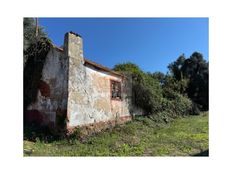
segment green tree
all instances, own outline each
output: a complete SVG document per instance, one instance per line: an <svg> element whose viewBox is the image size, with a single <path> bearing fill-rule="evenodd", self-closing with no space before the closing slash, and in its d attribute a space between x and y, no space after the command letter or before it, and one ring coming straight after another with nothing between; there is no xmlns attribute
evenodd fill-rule
<svg viewBox="0 0 232 174"><path fill-rule="evenodd" d="M199 109L204 110L208 110L208 101L209 85L208 78L209 74L208 67L208 62L205 61L202 54L197 52L194 52L190 57L190 58L186 60L182 68L183 75L187 78L189 78L189 82L188 89L187 88L188 95L195 103L199 104L201 108Z"/></svg>
<svg viewBox="0 0 232 174"><path fill-rule="evenodd" d="M173 75L166 74L166 75L160 72L152 73L148 73L144 72L136 65L132 63L126 63L122 64L115 65L114 70L117 71L126 72L132 75L133 103L137 106L145 111L147 116L156 122L168 122L177 117L187 115L191 113L192 109L192 103L190 99L185 95L181 95L181 91L184 92L182 88L188 84L184 78L179 81L174 78Z"/></svg>
<svg viewBox="0 0 232 174"><path fill-rule="evenodd" d="M125 72L126 72L131 74L134 81L139 82L141 81L144 74L142 70L138 67L139 66L135 64L130 62L126 62L128 63L116 64L113 69L114 71Z"/></svg>
<svg viewBox="0 0 232 174"><path fill-rule="evenodd" d="M168 68L171 73L171 75L173 75L175 79L180 80L181 80L183 75L182 76L182 71L181 69L186 59L183 53L182 55L177 58L177 60L172 63L168 65Z"/></svg>
<svg viewBox="0 0 232 174"><path fill-rule="evenodd" d="M51 44L50 40L48 39L46 34L41 26L38 26L38 34L36 37L36 22L34 18L25 18L23 19L23 23L24 29L23 27L24 34L23 51L24 55L23 59L24 63L24 77L23 81L24 85L24 111L27 109L28 105L34 102L35 102L38 90L39 82L42 75L42 72L46 56L50 50Z"/></svg>
<svg viewBox="0 0 232 174"><path fill-rule="evenodd" d="M28 55L26 53L27 50L30 46L31 45L36 43L39 39L43 37L47 37L47 35L44 31L44 28L40 26L38 26L38 35L36 39L36 22L35 18L24 18L23 21L23 34L24 38L23 43L24 59L24 64L25 64L28 58Z"/></svg>
<svg viewBox="0 0 232 174"><path fill-rule="evenodd" d="M160 72L155 72L150 75L153 77L153 78L158 80L161 86L164 84L166 76L164 73Z"/></svg>
<svg viewBox="0 0 232 174"><path fill-rule="evenodd" d="M188 97L202 110L208 110L208 62L205 61L202 54L197 52L195 52L187 59L182 55L175 61L168 66L172 76L176 81L177 86L180 88L176 89L182 94L183 94L187 93ZM173 87L175 86L174 84Z"/></svg>
<svg viewBox="0 0 232 174"><path fill-rule="evenodd" d="M137 65L129 62L127 63L119 64L115 65L113 69L116 71L125 72L131 74L133 83L132 82L133 98L133 103L143 109L148 114L150 114L158 112L161 106L162 94L162 89L160 85L158 80L152 78L151 74L143 72Z"/></svg>

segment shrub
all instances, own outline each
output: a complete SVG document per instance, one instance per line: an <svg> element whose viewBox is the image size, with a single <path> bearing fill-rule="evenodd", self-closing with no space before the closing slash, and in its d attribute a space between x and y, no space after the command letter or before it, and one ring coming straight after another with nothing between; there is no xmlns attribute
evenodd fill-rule
<svg viewBox="0 0 232 174"><path fill-rule="evenodd" d="M165 76L161 74L155 75L157 74L146 73L141 70L137 65L130 63L126 64L120 64L115 66L114 70L125 72L125 71L131 73L133 82L132 84L133 96L133 102L137 107L142 108L145 112L145 114L149 116L154 122L167 123L173 119L177 117L186 115L190 114L193 110L192 103L190 99L180 93L185 92L186 86L189 82L186 80L179 82L172 77L168 75L164 77ZM158 79L157 76L162 76ZM194 109L194 114L196 112Z"/></svg>
<svg viewBox="0 0 232 174"><path fill-rule="evenodd" d="M146 74L143 74L142 79L142 83L134 82L133 87L133 94L134 92L133 98L134 104L143 109L147 114L151 114L159 112L161 108L162 94L162 89L160 85L159 84L158 80L153 79L153 78Z"/></svg>
<svg viewBox="0 0 232 174"><path fill-rule="evenodd" d="M176 98L172 101L174 106L176 106L173 109L173 110L176 114L177 115L186 115L190 114L192 108L192 104L191 100L186 97L183 96L179 94L177 94Z"/></svg>
<svg viewBox="0 0 232 174"><path fill-rule="evenodd" d="M154 121L151 117L150 115L149 118L144 116L136 116L134 120L140 122L142 122L144 125L149 126L153 126L154 125Z"/></svg>
<svg viewBox="0 0 232 174"><path fill-rule="evenodd" d="M172 121L176 118L179 117L183 116L188 115L191 113L192 107L192 102L188 98L183 96L179 94L176 94L174 99L173 100L169 100L165 98L162 98L162 103L159 112L154 113L148 116L156 123L168 123Z"/></svg>
<svg viewBox="0 0 232 174"><path fill-rule="evenodd" d="M173 95L172 96L172 99L163 98L162 101L162 110L165 111L169 111L173 113L173 117L176 117L190 114L192 111L192 101L186 97L178 93L173 92L169 94Z"/></svg>
<svg viewBox="0 0 232 174"><path fill-rule="evenodd" d="M140 108L142 108L146 113L147 114L152 114L160 111L162 96L162 89L161 87L158 79L154 79L150 73L146 73L144 72L135 64L129 62L122 64L118 64L114 66L114 70L117 71L123 72L130 73L132 77L133 103Z"/></svg>
<svg viewBox="0 0 232 174"><path fill-rule="evenodd" d="M167 123L171 122L174 118L173 117L173 113L172 113L169 111L163 111L158 113L148 116L150 117L148 118L150 118L156 123Z"/></svg>

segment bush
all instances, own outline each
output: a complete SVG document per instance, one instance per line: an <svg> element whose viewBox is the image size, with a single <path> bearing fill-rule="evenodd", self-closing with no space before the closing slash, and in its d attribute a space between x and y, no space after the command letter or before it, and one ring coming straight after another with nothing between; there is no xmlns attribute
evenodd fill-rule
<svg viewBox="0 0 232 174"><path fill-rule="evenodd" d="M133 91L134 95L133 96L133 100L135 105L142 108L147 114L151 114L159 112L161 110L162 94L162 89L160 85L159 84L158 80L153 79L153 78L146 74L145 73L142 77L142 83L134 82L133 87Z"/></svg>
<svg viewBox="0 0 232 174"><path fill-rule="evenodd" d="M163 105L163 107L166 107L165 110L171 111L175 117L187 115L191 113L192 108L192 104L191 100L186 97L183 96L179 94L177 94L175 98L176 99L170 100L164 100Z"/></svg>
<svg viewBox="0 0 232 174"><path fill-rule="evenodd" d="M168 123L172 121L173 121L174 117L173 118L173 113L172 113L169 111L163 111L161 112L160 112L156 114L150 115L149 118L150 118L156 123Z"/></svg>
<svg viewBox="0 0 232 174"><path fill-rule="evenodd" d="M176 118L188 115L192 112L192 104L191 100L186 97L181 95L182 94L174 93L176 94L172 94L174 98L172 100L165 98L161 98L161 103L158 111L149 115L148 117L156 123L160 124L167 123L171 122L172 121Z"/></svg>
<svg viewBox="0 0 232 174"><path fill-rule="evenodd" d="M129 73L131 74L133 82L132 81L133 99L133 103L140 108L142 108L146 113L147 114L151 114L159 112L161 108L162 93L162 89L158 79L154 79L150 73L146 73L144 72L135 64L128 62L129 63L119 64L115 65L113 69L116 71L124 72Z"/></svg>
<svg viewBox="0 0 232 174"><path fill-rule="evenodd" d="M167 123L176 118L180 116L188 115L194 111L195 114L197 110L193 108L191 100L185 96L180 94L185 92L186 84L189 82L186 80L179 82L169 75L165 76L161 74L155 75L157 74L146 73L141 70L137 65L130 63L125 64L119 64L115 66L114 70L118 71L127 72L131 73L133 82L132 84L133 96L133 102L137 107L142 108L146 115L148 115L154 122Z"/></svg>
<svg viewBox="0 0 232 174"><path fill-rule="evenodd" d="M162 103L159 112L154 113L148 116L156 123L168 123L172 121L176 118L190 114L192 110L192 102L188 98L183 96L179 94L176 94L174 99L173 100L169 100L165 98L162 98Z"/></svg>
<svg viewBox="0 0 232 174"><path fill-rule="evenodd" d="M177 114L175 115L180 115L182 116L190 114L192 108L192 104L191 100L186 97L183 96L179 94L178 93L175 99L175 100L172 101L174 106L176 106L173 109L173 111Z"/></svg>
<svg viewBox="0 0 232 174"><path fill-rule="evenodd" d="M161 120L167 120L168 123L168 117L174 118L192 113L193 108L192 107L192 101L188 98L173 90L164 91L162 88L160 85L158 80L151 77L147 74L144 74L143 79L143 83L135 84L133 90L135 94L135 99L136 103L135 104L139 107L140 107L149 115L159 115ZM165 92L166 95L162 95Z"/></svg>
<svg viewBox="0 0 232 174"><path fill-rule="evenodd" d="M136 121L141 122L145 125L148 126L153 126L154 124L154 122L153 117L152 119L150 115L149 118L144 116L137 116L133 119Z"/></svg>

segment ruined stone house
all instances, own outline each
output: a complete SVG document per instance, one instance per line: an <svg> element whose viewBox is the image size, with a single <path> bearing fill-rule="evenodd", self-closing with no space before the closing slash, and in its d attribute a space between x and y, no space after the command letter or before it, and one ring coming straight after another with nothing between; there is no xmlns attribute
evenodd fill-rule
<svg viewBox="0 0 232 174"><path fill-rule="evenodd" d="M51 47L46 57L42 72L42 78L40 79L36 101L27 107L26 116L27 120L38 121L42 124L56 125L57 121L61 116L65 118L65 124L67 129L71 129L78 126L89 125L99 125L103 123L115 123L116 121L123 122L130 120L132 114L135 114L132 104L132 85L130 77L117 72L84 58L83 53L83 45L81 36L72 32L70 32L65 34L64 44L64 48L62 49L55 46Z"/></svg>

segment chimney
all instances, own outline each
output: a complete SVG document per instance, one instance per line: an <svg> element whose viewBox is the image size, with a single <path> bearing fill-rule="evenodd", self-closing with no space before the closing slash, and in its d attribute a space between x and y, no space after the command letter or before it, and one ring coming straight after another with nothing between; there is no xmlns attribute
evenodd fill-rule
<svg viewBox="0 0 232 174"><path fill-rule="evenodd" d="M86 70L84 64L83 51L83 47L82 40L81 36L72 32L70 32L65 34L64 48L64 52L65 56L66 57L68 62L68 66L67 68L68 70L67 75L68 87L67 91L68 91L67 112L67 127L72 126L77 121L76 118L80 117L80 111L76 111L80 106L77 99L82 97L86 87Z"/></svg>
<svg viewBox="0 0 232 174"><path fill-rule="evenodd" d="M81 36L73 32L69 32L65 34L64 47L65 55L70 58L75 59L79 59L83 62L84 62L83 55L83 44Z"/></svg>

